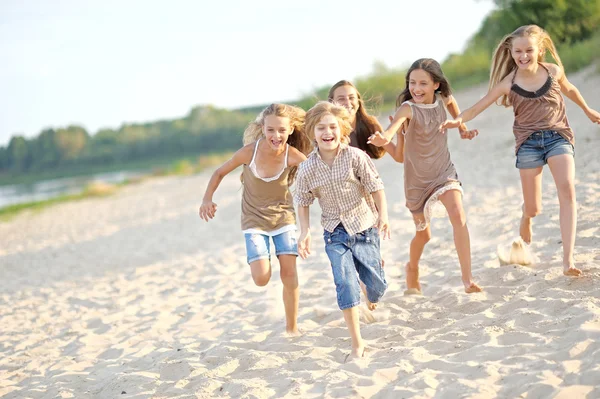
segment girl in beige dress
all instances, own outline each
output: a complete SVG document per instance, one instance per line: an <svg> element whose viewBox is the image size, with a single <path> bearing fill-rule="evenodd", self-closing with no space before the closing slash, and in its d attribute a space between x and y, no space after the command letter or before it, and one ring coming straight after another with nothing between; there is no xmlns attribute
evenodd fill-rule
<svg viewBox="0 0 600 399"><path fill-rule="evenodd" d="M436 205L441 202L447 212L453 227L455 243L460 264L464 288L467 293L480 292L481 288L473 281L471 270L470 240L464 210L462 204L462 188L449 152L446 133L439 130L440 123L446 120L446 107L452 115L459 115L459 108L451 93L450 86L442 71L438 62L432 59L419 59L412 64L406 75L406 87L397 100L397 110L391 124L385 132L377 133L370 137L369 143L379 146L386 145L401 127L403 131L398 138L396 160L405 164L404 179L406 205L412 213L416 228L416 233L410 245L410 259L406 266L407 294L421 294L418 265L425 246L431 237L430 218L435 215ZM462 125L460 129L461 137L471 139L477 134Z"/></svg>

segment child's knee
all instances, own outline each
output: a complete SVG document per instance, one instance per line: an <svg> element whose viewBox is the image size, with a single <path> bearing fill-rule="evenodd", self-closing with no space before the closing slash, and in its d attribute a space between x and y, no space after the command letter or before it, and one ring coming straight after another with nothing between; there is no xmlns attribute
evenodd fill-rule
<svg viewBox="0 0 600 399"><path fill-rule="evenodd" d="M252 275L254 283L258 286L266 286L270 280L270 273L267 274L254 275Z"/></svg>
<svg viewBox="0 0 600 399"><path fill-rule="evenodd" d="M290 286L294 288L298 286L298 281L297 270L295 266L291 267L281 267L280 273L280 277L282 282L284 286L289 287L291 287Z"/></svg>
<svg viewBox="0 0 600 399"><path fill-rule="evenodd" d="M455 204L447 208L447 210L450 220L453 225L457 225L462 226L466 225L466 216L464 210L461 205L457 204Z"/></svg>
<svg viewBox="0 0 600 399"><path fill-rule="evenodd" d="M415 236L415 240L424 245L428 243L431 239L431 231L428 227L427 229L419 231L416 232Z"/></svg>

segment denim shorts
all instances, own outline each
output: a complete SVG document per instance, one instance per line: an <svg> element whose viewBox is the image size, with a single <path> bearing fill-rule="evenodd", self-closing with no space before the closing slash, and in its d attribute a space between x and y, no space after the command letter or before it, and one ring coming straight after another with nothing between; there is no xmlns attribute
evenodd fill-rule
<svg viewBox="0 0 600 399"><path fill-rule="evenodd" d="M520 169L528 169L541 167L547 163L548 158L558 155L566 154L570 154L574 156L574 148L572 144L555 131L549 130L533 132L520 147L517 153L516 163L516 167Z"/></svg>
<svg viewBox="0 0 600 399"><path fill-rule="evenodd" d="M353 235L349 235L341 223L332 232L324 231L325 249L331 264L337 295L338 306L342 310L356 306L360 304L360 290L359 279L365 284L368 300L373 303L377 303L386 291L387 284L381 262L379 232L376 228L371 228Z"/></svg>
<svg viewBox="0 0 600 399"><path fill-rule="evenodd" d="M296 235L296 230L291 230L271 237L266 234L250 233L246 233L245 237L247 256L247 261L249 264L257 260L264 259L270 259L270 237L274 244L277 256L282 255L293 255L298 256L297 242Z"/></svg>

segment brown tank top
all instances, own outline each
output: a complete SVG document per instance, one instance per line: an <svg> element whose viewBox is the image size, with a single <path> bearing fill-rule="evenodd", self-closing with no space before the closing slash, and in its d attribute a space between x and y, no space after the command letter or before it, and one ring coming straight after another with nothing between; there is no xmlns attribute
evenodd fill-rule
<svg viewBox="0 0 600 399"><path fill-rule="evenodd" d="M289 144L286 148L284 167L277 176L266 178L257 177L255 166L255 161L259 140L256 144L250 165L243 165L243 173L242 214L241 218L242 230L255 229L267 232L274 231L288 225L295 225L296 222L292 196L289 189L288 177L291 169L288 165L288 156Z"/></svg>
<svg viewBox="0 0 600 399"><path fill-rule="evenodd" d="M559 84L551 74L546 66L540 63L539 65L545 69L548 73L548 77L545 84L541 88L534 92L528 91L523 89L514 82L516 74L513 77L511 90L509 94L509 99L512 104L515 118L513 128L516 142L515 153L531 134L537 131L546 130L552 130L558 133L574 146L574 134L569 124L566 113L566 109Z"/></svg>
<svg viewBox="0 0 600 399"><path fill-rule="evenodd" d="M450 183L459 182L456 170L451 160L447 142L447 133L439 131L439 127L446 119L446 112L442 99L436 96L436 101L432 104L417 104L407 101L411 108L412 116L405 134L404 167L404 180L406 205L411 212L416 213L423 212L425 204L430 197L438 190Z"/></svg>

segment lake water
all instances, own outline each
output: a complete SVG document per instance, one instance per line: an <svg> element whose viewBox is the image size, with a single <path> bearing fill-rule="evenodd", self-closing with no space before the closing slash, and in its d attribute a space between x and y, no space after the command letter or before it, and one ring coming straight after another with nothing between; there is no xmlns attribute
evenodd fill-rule
<svg viewBox="0 0 600 399"><path fill-rule="evenodd" d="M119 171L85 176L69 177L46 180L33 183L0 186L0 208L10 205L35 201L44 200L63 195L72 194L77 194L83 191L87 185L93 182L101 182L115 184L123 182L127 179L137 177L145 173L138 171Z"/></svg>

